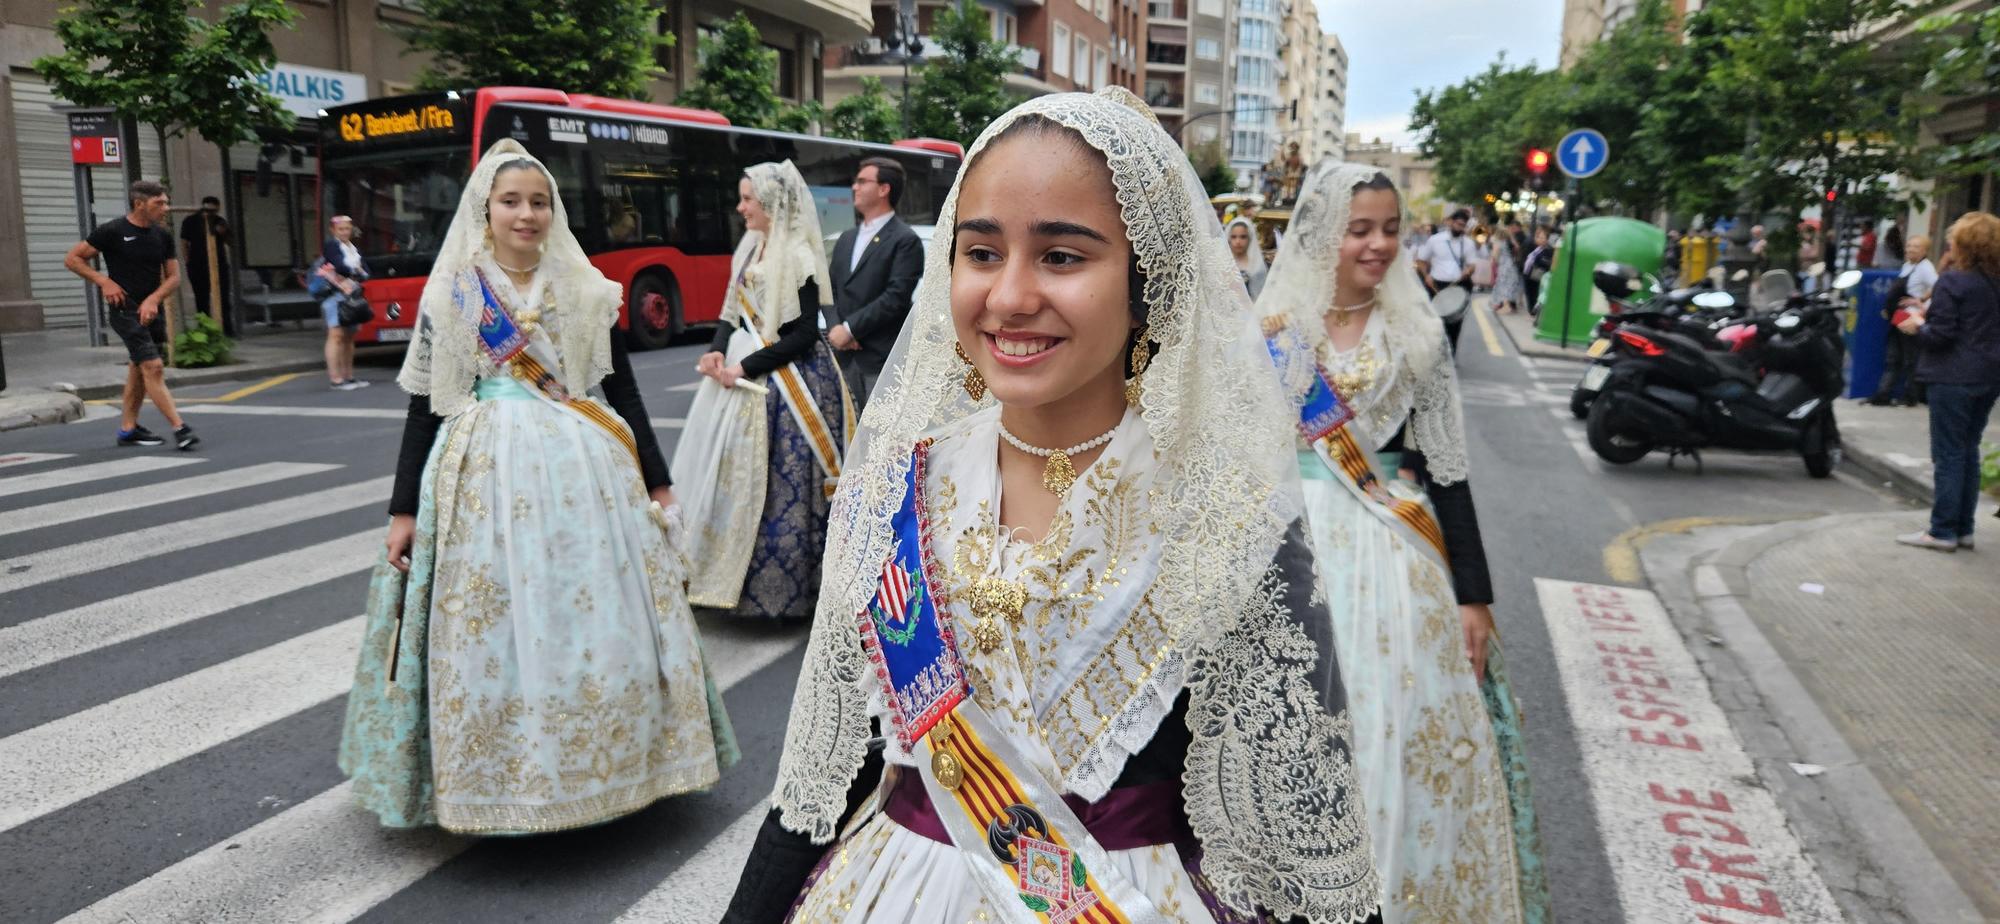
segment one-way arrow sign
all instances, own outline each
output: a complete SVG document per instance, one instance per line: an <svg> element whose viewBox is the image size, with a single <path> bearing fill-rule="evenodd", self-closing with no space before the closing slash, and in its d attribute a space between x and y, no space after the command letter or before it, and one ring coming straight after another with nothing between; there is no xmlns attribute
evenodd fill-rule
<svg viewBox="0 0 2000 924"><path fill-rule="evenodd" d="M1559 167L1568 176L1578 179L1590 177L1601 171L1607 163L1609 150L1608 143L1600 132L1586 128L1574 130L1564 136L1556 149L1556 160Z"/></svg>

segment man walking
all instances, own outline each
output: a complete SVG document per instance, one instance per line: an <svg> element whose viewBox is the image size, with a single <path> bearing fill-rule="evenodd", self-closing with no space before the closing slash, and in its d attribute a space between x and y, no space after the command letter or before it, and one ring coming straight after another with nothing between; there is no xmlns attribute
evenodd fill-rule
<svg viewBox="0 0 2000 924"><path fill-rule="evenodd" d="M201 209L185 218L180 228L183 260L190 285L194 292L196 309L200 313L213 315L216 309L210 305L212 288L219 293L220 321L227 336L237 336L235 313L231 310L228 250L225 242L229 232L227 223L220 215L220 201L215 196L203 197ZM213 257L214 277L210 276L210 242L215 244Z"/></svg>
<svg viewBox="0 0 2000 924"><path fill-rule="evenodd" d="M176 448L187 451L199 442L192 428L179 415L166 385L159 346L165 342L163 300L179 285L179 265L171 236L162 226L169 210L169 197L161 184L143 180L130 186L128 213L96 228L86 240L78 242L65 256L64 267L99 288L104 299L108 325L124 342L130 361L122 396L122 416L116 443L121 446L159 446L166 441L137 423L142 398L149 398L173 428ZM90 262L102 255L105 269L100 273Z"/></svg>
<svg viewBox="0 0 2000 924"><path fill-rule="evenodd" d="M1455 286L1465 289L1469 298L1472 286L1469 262L1473 255L1471 242L1465 237L1471 214L1469 210L1460 208L1449 215L1446 229L1438 231L1413 254L1413 261L1429 292L1434 296L1446 287ZM1447 336L1454 350L1465 315L1462 311L1454 317L1444 320Z"/></svg>
<svg viewBox="0 0 2000 924"><path fill-rule="evenodd" d="M906 184L904 170L894 161L880 156L864 159L852 184L853 201L863 223L840 234L829 263L835 297L828 320L828 341L844 354L837 357L859 409L880 375L912 305L913 295L924 268L924 245L914 231L894 214Z"/></svg>

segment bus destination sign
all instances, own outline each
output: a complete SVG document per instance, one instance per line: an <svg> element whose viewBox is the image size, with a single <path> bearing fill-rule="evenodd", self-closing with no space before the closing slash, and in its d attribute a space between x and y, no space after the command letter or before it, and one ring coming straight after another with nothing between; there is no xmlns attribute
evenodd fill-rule
<svg viewBox="0 0 2000 924"><path fill-rule="evenodd" d="M451 110L435 105L425 105L381 114L353 112L341 116L339 126L342 140L356 143L380 138L406 136L435 131L449 132L455 128L455 117Z"/></svg>

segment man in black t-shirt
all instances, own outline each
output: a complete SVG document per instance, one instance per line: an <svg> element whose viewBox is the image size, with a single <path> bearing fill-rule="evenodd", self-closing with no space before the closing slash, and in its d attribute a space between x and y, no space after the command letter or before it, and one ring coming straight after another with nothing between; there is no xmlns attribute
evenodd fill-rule
<svg viewBox="0 0 2000 924"><path fill-rule="evenodd" d="M193 291L197 313L210 314L211 283L209 269L210 227L217 245L215 256L216 281L220 294L220 319L226 335L236 337L235 314L231 309L228 243L229 226L220 215L221 202L215 196L203 197L201 209L185 218L180 226L179 237L182 243L182 254L189 283Z"/></svg>
<svg viewBox="0 0 2000 924"><path fill-rule="evenodd" d="M181 451L192 448L200 440L180 416L165 382L159 347L165 340L162 302L179 284L179 266L171 236L162 226L170 206L167 192L159 183L140 181L130 188L128 213L100 226L67 253L64 267L98 287L104 298L107 323L125 344L130 361L122 398L122 416L116 444L123 446L158 446L166 441L137 423L142 399L149 397L174 429L174 442ZM99 272L90 261L102 257L105 271Z"/></svg>

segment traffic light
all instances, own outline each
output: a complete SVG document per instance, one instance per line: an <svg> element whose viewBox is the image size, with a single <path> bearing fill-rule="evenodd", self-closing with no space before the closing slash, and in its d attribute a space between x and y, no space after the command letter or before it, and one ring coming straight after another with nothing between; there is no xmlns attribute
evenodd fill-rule
<svg viewBox="0 0 2000 924"><path fill-rule="evenodd" d="M1550 161L1550 154L1544 149L1529 149L1527 156L1527 166L1531 175L1538 177L1546 174Z"/></svg>
<svg viewBox="0 0 2000 924"><path fill-rule="evenodd" d="M1831 188L1826 191L1825 196L1826 201L1830 203L1837 201L1837 191Z"/></svg>

